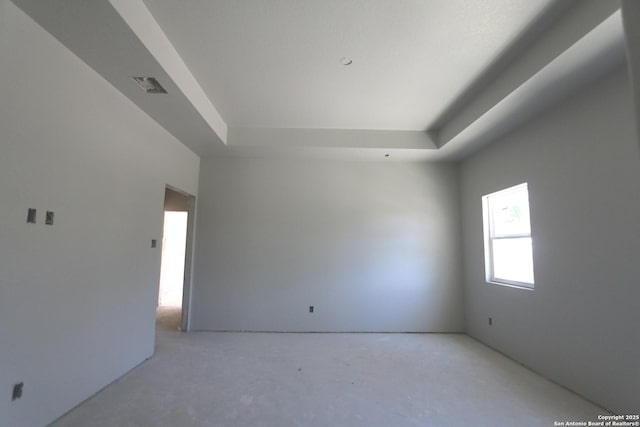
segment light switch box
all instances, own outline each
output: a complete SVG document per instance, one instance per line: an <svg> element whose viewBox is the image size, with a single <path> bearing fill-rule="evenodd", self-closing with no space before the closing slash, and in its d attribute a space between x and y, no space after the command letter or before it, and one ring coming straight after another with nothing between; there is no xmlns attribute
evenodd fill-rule
<svg viewBox="0 0 640 427"><path fill-rule="evenodd" d="M28 211L27 219L27 223L36 223L36 209L32 208L29 208Z"/></svg>
<svg viewBox="0 0 640 427"><path fill-rule="evenodd" d="M52 211L46 211L45 224L48 225L53 225L54 223L54 212Z"/></svg>

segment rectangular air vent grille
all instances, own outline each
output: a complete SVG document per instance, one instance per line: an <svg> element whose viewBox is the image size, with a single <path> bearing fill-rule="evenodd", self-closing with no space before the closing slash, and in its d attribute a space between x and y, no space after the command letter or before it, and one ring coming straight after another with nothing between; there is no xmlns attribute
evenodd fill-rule
<svg viewBox="0 0 640 427"><path fill-rule="evenodd" d="M151 77L140 77L134 76L133 78L139 86L141 88L147 93L159 93L166 94L166 91L155 78Z"/></svg>

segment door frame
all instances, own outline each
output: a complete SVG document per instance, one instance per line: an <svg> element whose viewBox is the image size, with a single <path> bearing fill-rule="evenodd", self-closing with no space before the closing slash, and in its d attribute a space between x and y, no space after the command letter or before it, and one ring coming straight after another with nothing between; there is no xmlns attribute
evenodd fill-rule
<svg viewBox="0 0 640 427"><path fill-rule="evenodd" d="M192 287L192 278L194 242L195 217L196 207L196 196L190 194L176 187L167 184L165 188L187 197L188 202L187 215L187 226L185 248L182 302L181 313L181 332L188 332L190 329L191 320L190 311ZM163 205L163 216L165 211Z"/></svg>

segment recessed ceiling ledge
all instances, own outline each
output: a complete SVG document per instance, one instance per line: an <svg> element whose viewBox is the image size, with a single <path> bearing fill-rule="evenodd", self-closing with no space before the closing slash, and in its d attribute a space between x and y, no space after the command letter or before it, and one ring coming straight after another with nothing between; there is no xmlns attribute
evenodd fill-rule
<svg viewBox="0 0 640 427"><path fill-rule="evenodd" d="M118 13L167 73L223 143L227 144L227 125L205 93L161 28L145 5L142 0L109 0L111 4Z"/></svg>
<svg viewBox="0 0 640 427"><path fill-rule="evenodd" d="M442 154L454 159L459 159L488 143L497 139L520 126L551 106L579 90L593 81L625 64L625 40L621 12L618 10L568 49L477 119L440 147Z"/></svg>
<svg viewBox="0 0 640 427"><path fill-rule="evenodd" d="M409 149L437 150L437 146L432 134L424 131L384 130L354 130L332 129L289 129L267 128L229 128L228 146L283 147L322 147L331 148L342 147L346 148Z"/></svg>
<svg viewBox="0 0 640 427"><path fill-rule="evenodd" d="M515 55L509 65L501 70L496 70L490 83L485 85L470 101L466 103L446 122L436 129L439 136L439 147L443 147L538 73L617 11L622 7L620 1L583 0L577 2L557 18L548 28L544 29L538 38L527 46L515 45L511 48L524 49L523 54Z"/></svg>

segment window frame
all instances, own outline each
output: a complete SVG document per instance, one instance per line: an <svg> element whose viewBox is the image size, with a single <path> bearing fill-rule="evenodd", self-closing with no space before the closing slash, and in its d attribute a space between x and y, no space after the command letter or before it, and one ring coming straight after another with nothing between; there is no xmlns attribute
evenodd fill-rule
<svg viewBox="0 0 640 427"><path fill-rule="evenodd" d="M533 279L532 283L500 278L496 278L494 272L494 259L493 240L511 240L529 238L533 247L533 240L531 227L530 204L528 213L529 219L529 233L512 234L505 236L493 236L494 232L493 210L491 208L490 199L493 197L526 190L528 202L529 198L528 182L520 184L487 194L482 197L483 219L484 244L485 270L485 279L487 283L528 290L534 290L535 284L535 272L533 272ZM535 267L532 247L532 268Z"/></svg>

